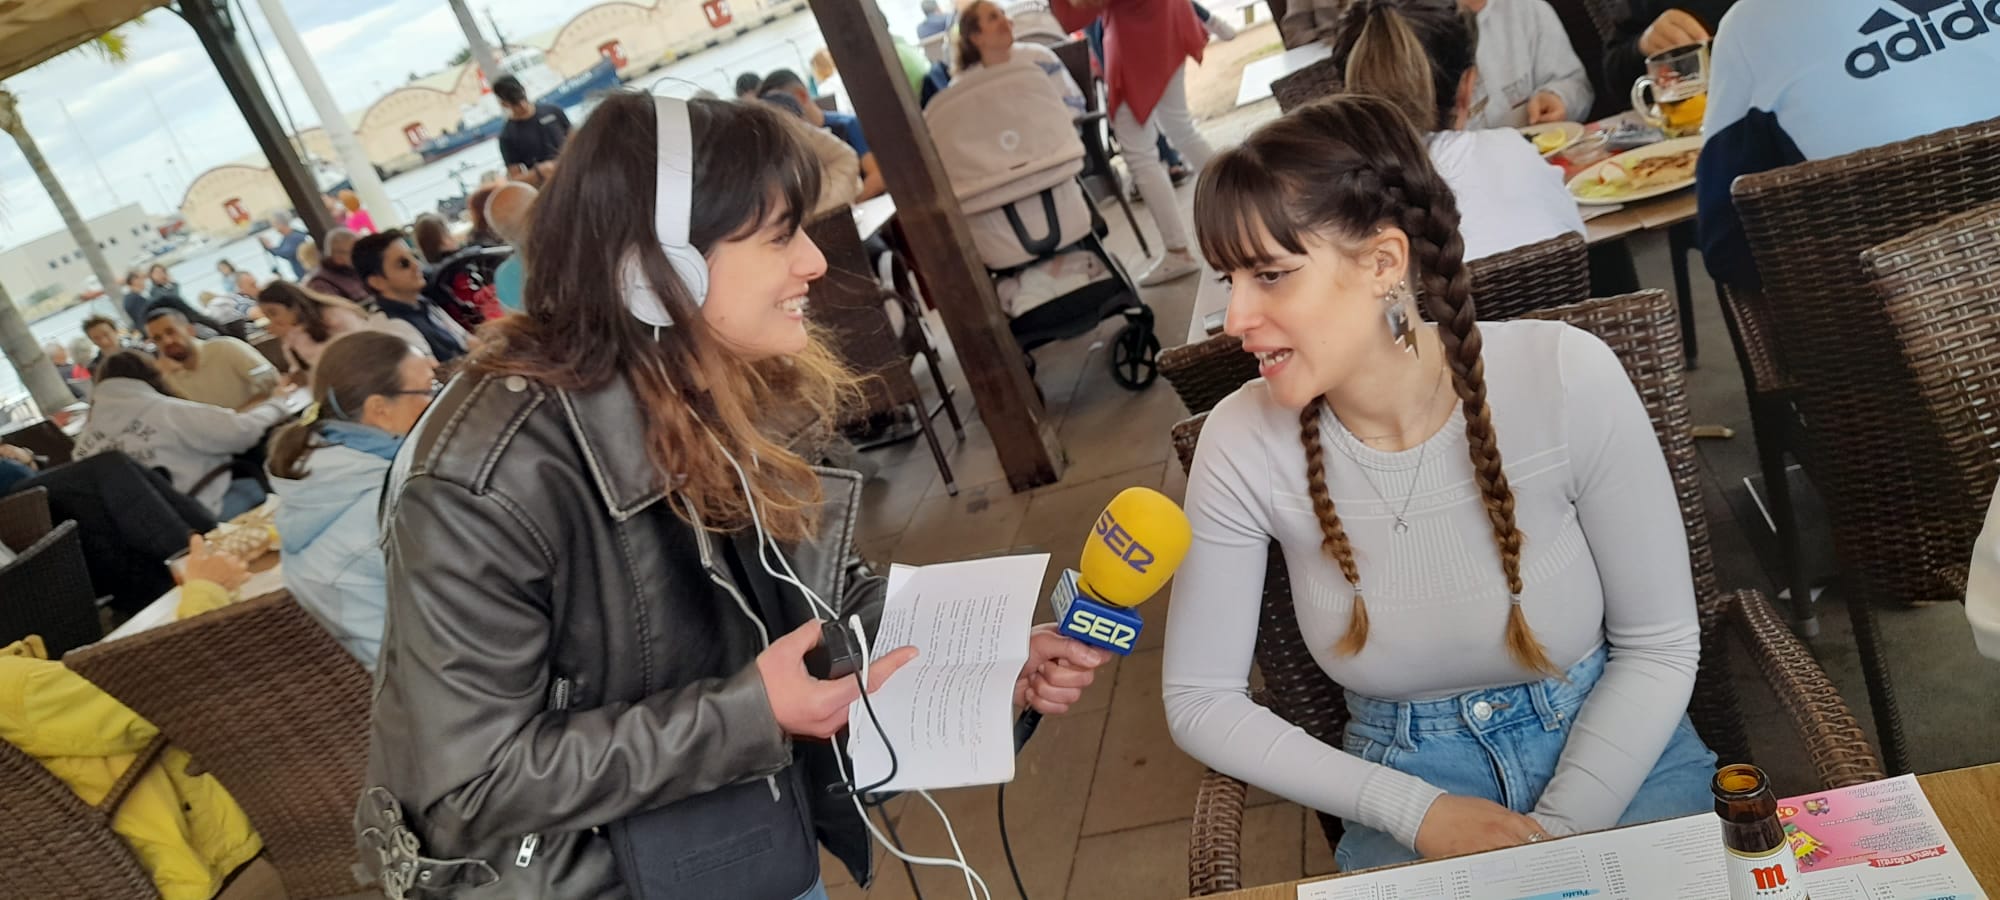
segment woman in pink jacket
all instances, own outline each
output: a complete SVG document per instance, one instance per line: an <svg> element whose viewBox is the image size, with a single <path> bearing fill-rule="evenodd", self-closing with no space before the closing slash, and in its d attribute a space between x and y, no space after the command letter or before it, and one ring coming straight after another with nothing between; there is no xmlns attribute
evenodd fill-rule
<svg viewBox="0 0 2000 900"><path fill-rule="evenodd" d="M1064 29L1079 30L1101 17L1104 24L1104 68L1113 130L1138 189L1154 219L1166 251L1141 278L1141 285L1153 286L1200 271L1201 265L1189 251L1188 234L1166 169L1152 150L1162 130L1192 168L1199 171L1213 151L1194 125L1188 108L1183 79L1185 60L1200 61L1208 34L1187 0L1052 0L1051 9Z"/></svg>

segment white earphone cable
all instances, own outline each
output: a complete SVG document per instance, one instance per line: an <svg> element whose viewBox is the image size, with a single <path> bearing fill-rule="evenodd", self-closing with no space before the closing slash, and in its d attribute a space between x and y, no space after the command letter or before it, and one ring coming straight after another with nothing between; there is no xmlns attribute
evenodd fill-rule
<svg viewBox="0 0 2000 900"><path fill-rule="evenodd" d="M739 477L757 537L758 560L768 575L781 582L793 585L806 598L816 617L825 622L838 621L838 613L812 590L803 584L782 553L773 548L763 528L747 473L711 430L708 434ZM970 865L948 816L927 791L916 791L937 813L943 822L956 859L916 856L904 852L879 831L861 803L858 795L850 793L850 799L871 835L888 851L907 863L958 869L964 876L969 896L974 900L992 900L990 888ZM866 637L857 616L852 616L853 631L862 645L861 674L862 690L868 690L865 673L871 659ZM836 748L833 757L842 780L852 787L853 781L846 768L841 752ZM772 567L769 556L775 556L787 574L781 574ZM879 736L887 743L886 734Z"/></svg>

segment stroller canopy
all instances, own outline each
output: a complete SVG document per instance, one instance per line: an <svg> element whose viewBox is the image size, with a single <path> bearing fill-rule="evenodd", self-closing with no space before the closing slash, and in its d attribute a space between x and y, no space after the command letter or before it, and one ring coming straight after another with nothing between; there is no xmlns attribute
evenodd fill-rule
<svg viewBox="0 0 2000 900"><path fill-rule="evenodd" d="M1031 197L1074 178L1083 170L1085 150L1070 110L1041 68L1023 59L998 66L984 66L959 76L926 107L923 114L952 188L968 217Z"/></svg>

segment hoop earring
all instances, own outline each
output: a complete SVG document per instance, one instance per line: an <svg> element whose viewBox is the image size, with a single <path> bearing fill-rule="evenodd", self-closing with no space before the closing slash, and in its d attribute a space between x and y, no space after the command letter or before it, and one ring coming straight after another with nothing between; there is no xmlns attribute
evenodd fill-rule
<svg viewBox="0 0 2000 900"><path fill-rule="evenodd" d="M1391 339L1407 353L1418 355L1418 343L1415 333L1417 318L1414 308L1414 295L1406 281L1401 281L1382 296L1385 319Z"/></svg>

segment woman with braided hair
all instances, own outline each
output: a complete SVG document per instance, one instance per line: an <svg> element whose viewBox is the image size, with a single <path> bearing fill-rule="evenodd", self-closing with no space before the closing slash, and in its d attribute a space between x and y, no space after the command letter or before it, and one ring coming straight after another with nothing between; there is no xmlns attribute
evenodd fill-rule
<svg viewBox="0 0 2000 900"><path fill-rule="evenodd" d="M1612 352L1594 337L1558 322L1476 323L1455 197L1432 166L1420 135L1391 103L1347 94L1294 111L1213 160L1198 182L1194 215L1202 251L1231 289L1226 330L1258 357L1261 375L1212 410L1192 467L1186 499L1196 539L1179 576L1164 655L1164 701L1176 743L1211 767L1347 822L1335 859L1343 870L1483 850L1703 810L1715 761L1685 717L1701 648L1680 508L1645 408ZM1268 543L1282 547L1300 631L1318 665L1348 692L1344 746L1327 746L1247 697Z"/></svg>

